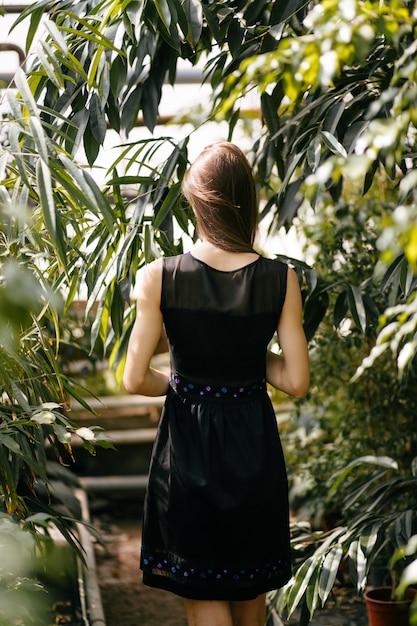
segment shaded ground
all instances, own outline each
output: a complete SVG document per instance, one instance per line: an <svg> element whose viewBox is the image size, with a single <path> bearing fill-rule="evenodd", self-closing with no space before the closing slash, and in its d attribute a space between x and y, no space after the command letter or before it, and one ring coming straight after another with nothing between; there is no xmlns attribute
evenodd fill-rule
<svg viewBox="0 0 417 626"><path fill-rule="evenodd" d="M108 626L187 626L182 601L168 592L148 588L142 584L139 566L140 543L141 539L140 529L141 511L139 506L136 511L134 507L127 509L122 506L114 505L112 512L93 519L95 525L100 531L106 542L106 550L97 544L96 551L97 566L103 606Z"/></svg>
<svg viewBox="0 0 417 626"><path fill-rule="evenodd" d="M168 592L151 589L142 585L139 567L141 509L139 505L126 507L116 503L112 508L93 516L94 525L100 530L107 545L106 549L97 545L96 550L97 565L103 605L108 626L183 626L187 626L182 601ZM329 599L325 609L317 611L311 624L313 626L367 626L368 622L364 602L356 597L351 587L337 587L334 596ZM297 618L284 622L285 626L297 625Z"/></svg>

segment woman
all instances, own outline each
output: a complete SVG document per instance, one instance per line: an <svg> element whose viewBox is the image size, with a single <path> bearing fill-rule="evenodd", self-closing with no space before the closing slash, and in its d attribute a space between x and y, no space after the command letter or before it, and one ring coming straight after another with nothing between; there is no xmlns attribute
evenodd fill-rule
<svg viewBox="0 0 417 626"><path fill-rule="evenodd" d="M200 241L188 254L156 260L141 271L136 318L128 348L123 382L129 392L150 396L167 395L152 456L145 504L141 564L145 584L169 590L183 598L189 626L260 626L264 623L266 592L283 586L291 576L290 563L287 478L275 416L266 388L266 382L296 398L305 395L309 385L309 364L307 346L302 324L302 303L296 274L284 264L261 256L253 249L258 215L255 187L250 165L239 148L229 142L207 146L184 176L183 191L195 214ZM165 325L171 361L170 375L150 367L150 361ZM272 354L266 347L276 331L283 355Z"/></svg>

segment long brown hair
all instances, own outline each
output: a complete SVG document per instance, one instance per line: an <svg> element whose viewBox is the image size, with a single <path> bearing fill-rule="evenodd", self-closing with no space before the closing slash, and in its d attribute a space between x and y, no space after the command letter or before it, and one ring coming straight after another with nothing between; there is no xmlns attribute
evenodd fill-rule
<svg viewBox="0 0 417 626"><path fill-rule="evenodd" d="M225 250L239 252L253 251L253 244L255 239L258 221L258 209L254 179L251 167L244 154L234 143L222 142L209 145L205 148L185 174L181 190L195 212L198 232L213 244Z"/></svg>

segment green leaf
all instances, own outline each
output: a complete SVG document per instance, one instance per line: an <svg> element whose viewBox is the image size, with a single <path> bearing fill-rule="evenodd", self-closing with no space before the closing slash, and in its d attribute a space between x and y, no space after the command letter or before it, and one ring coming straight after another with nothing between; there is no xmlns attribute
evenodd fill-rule
<svg viewBox="0 0 417 626"><path fill-rule="evenodd" d="M350 285L348 289L348 298L349 308L351 312L353 320L360 331L364 334L366 330L366 313L364 304L360 288L354 285Z"/></svg>
<svg viewBox="0 0 417 626"><path fill-rule="evenodd" d="M11 381L11 385L13 393L15 399L19 405L26 413L31 414L31 408L28 402L26 397L17 384L12 380Z"/></svg>
<svg viewBox="0 0 417 626"><path fill-rule="evenodd" d="M40 120L36 117L29 117L29 126L39 155L43 162L48 166L49 160L48 149L47 144L47 140L42 127Z"/></svg>
<svg viewBox="0 0 417 626"><path fill-rule="evenodd" d="M398 463L391 458L386 456L365 455L357 458L352 461L339 471L332 475L331 479L332 485L329 493L332 494L352 470L364 464L368 464L389 469L398 470Z"/></svg>
<svg viewBox="0 0 417 626"><path fill-rule="evenodd" d="M322 604L324 605L333 587L339 568L343 553L343 549L341 545L335 545L327 554L324 559L321 573L320 575L318 591Z"/></svg>
<svg viewBox="0 0 417 626"><path fill-rule="evenodd" d="M178 182L172 185L161 206L153 222L153 225L155 229L159 228L161 224L164 220L173 210L173 208L181 195L181 184Z"/></svg>
<svg viewBox="0 0 417 626"><path fill-rule="evenodd" d="M114 286L111 303L111 318L112 326L117 337L122 335L123 329L123 318L125 305L126 303L123 297L122 292L120 288L120 284L114 281Z"/></svg>
<svg viewBox="0 0 417 626"><path fill-rule="evenodd" d="M272 4L272 9L270 19L270 25L276 25L286 20L292 16L296 14L300 7L305 4L304 0L288 0L284 2L277 0Z"/></svg>
<svg viewBox="0 0 417 626"><path fill-rule="evenodd" d="M101 191L98 186L95 180L88 171L83 171L83 175L86 182L93 195L94 199L95 207L99 207L100 211L108 230L111 234L115 232L116 220L115 215L110 204L107 199Z"/></svg>
<svg viewBox="0 0 417 626"><path fill-rule="evenodd" d="M329 132L324 130L320 133L322 137L324 142L331 151L335 154L337 154L347 159L347 153L343 145L338 141L336 137Z"/></svg>
<svg viewBox="0 0 417 626"><path fill-rule="evenodd" d="M46 163L42 160L38 158L36 165L36 175L40 198L40 202L44 217L45 225L49 233L52 240L55 240L57 235L57 220L56 209L53 196L51 176L50 175L50 171Z"/></svg>
<svg viewBox="0 0 417 626"><path fill-rule="evenodd" d="M6 434L0 434L0 443L11 451L16 454L21 454L21 450L19 445L15 439L11 436Z"/></svg>
<svg viewBox="0 0 417 626"><path fill-rule="evenodd" d="M92 134L101 145L103 144L107 131L105 113L101 106L101 100L97 94L93 93L91 97L89 108L89 121Z"/></svg>
<svg viewBox="0 0 417 626"><path fill-rule="evenodd" d="M87 159L89 165L93 166L98 156L100 149L100 142L97 140L92 131L90 121L90 117L89 119L84 132L83 143L84 149Z"/></svg>
<svg viewBox="0 0 417 626"><path fill-rule="evenodd" d="M31 184L27 175L25 164L25 162L22 156L22 150L20 146L18 136L22 129L15 123L11 123L9 126L9 133L8 137L9 139L10 145L16 165L19 171L20 176L27 187L30 188ZM4 178L3 174L0 179ZM7 155L5 155L7 161Z"/></svg>
<svg viewBox="0 0 417 626"><path fill-rule="evenodd" d="M347 292L343 290L338 296L334 307L333 316L333 321L335 328L338 328L340 324L345 317L348 309Z"/></svg>
<svg viewBox="0 0 417 626"><path fill-rule="evenodd" d="M125 129L127 134L132 130L136 123L142 100L143 84L139 83L134 89L129 96L127 100L124 104L121 114L121 126Z"/></svg>
<svg viewBox="0 0 417 626"><path fill-rule="evenodd" d="M29 87L24 71L19 67L15 74L14 79L23 101L29 112L29 113L35 117L39 117L39 110L37 104Z"/></svg>
<svg viewBox="0 0 417 626"><path fill-rule="evenodd" d="M320 598L318 593L319 587L320 574L320 570L316 569L313 574L307 587L305 596L306 604L310 614L311 619L319 603Z"/></svg>
<svg viewBox="0 0 417 626"><path fill-rule="evenodd" d="M154 0L154 3L159 16L168 33L170 33L171 18L171 14L169 6L167 0Z"/></svg>
<svg viewBox="0 0 417 626"><path fill-rule="evenodd" d="M195 47L199 41L201 36L203 24L203 13L202 4L201 0L183 0L182 5L187 16L188 22L190 26L190 37L186 35L191 44Z"/></svg>
<svg viewBox="0 0 417 626"><path fill-rule="evenodd" d="M153 229L148 225L150 224L145 224L144 229L144 250L145 254L146 262L150 261L153 255Z"/></svg>
<svg viewBox="0 0 417 626"><path fill-rule="evenodd" d="M295 579L289 591L287 603L289 617L291 616L305 595L308 586L312 577L321 566L321 558L318 559L312 556L305 561L297 571L295 575Z"/></svg>
<svg viewBox="0 0 417 626"><path fill-rule="evenodd" d="M315 172L320 163L321 151L321 144L318 136L314 136L308 147L307 152L307 162L312 172Z"/></svg>
<svg viewBox="0 0 417 626"><path fill-rule="evenodd" d="M228 29L227 39L230 51L233 57L237 56L240 51L244 35L244 32L240 24L240 20L237 16L236 18L232 19Z"/></svg>
<svg viewBox="0 0 417 626"><path fill-rule="evenodd" d="M350 544L348 553L351 560L350 567L351 578L357 589L358 593L362 592L365 587L367 579L366 574L366 570L367 560L362 550L359 540L355 540Z"/></svg>
<svg viewBox="0 0 417 626"><path fill-rule="evenodd" d="M91 345L92 349L93 349L98 339L102 335L101 330L103 327L107 327L109 317L108 313L109 313L106 302L107 288L106 291L102 296L99 302L95 318L91 328Z"/></svg>
<svg viewBox="0 0 417 626"><path fill-rule="evenodd" d="M58 89L64 87L64 79L61 68L59 64L55 58L53 52L43 41L37 43L36 49L36 53L49 79Z"/></svg>
<svg viewBox="0 0 417 626"><path fill-rule="evenodd" d="M39 30L39 26L45 10L46 6L48 2L44 0L40 4L37 3L37 7L31 7L31 14L30 23L26 39L26 54L28 54L31 48L34 38L37 34ZM22 14L20 17L23 18Z"/></svg>
<svg viewBox="0 0 417 626"><path fill-rule="evenodd" d="M55 22L49 19L43 20L43 25L48 32L51 38L57 45L64 55L68 55L68 49L67 44L65 40Z"/></svg>

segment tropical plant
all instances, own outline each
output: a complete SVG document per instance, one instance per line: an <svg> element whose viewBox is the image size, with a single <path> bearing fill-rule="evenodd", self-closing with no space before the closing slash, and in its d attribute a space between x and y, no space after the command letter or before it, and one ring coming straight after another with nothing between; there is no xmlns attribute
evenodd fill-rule
<svg viewBox="0 0 417 626"><path fill-rule="evenodd" d="M63 476L61 472L61 489L54 489L45 441L60 459L60 445L71 453L71 435L79 437L90 451L94 451L94 445L110 445L98 428L82 429L63 412L71 395L85 404L72 381L61 373L57 365L57 352L59 340L59 326L57 322L62 303L58 293L51 290L43 270L44 256L29 246L39 234L35 228L23 227L19 210L15 212L10 204L0 210L1 225L0 256L1 263L0 298L1 331L0 342L0 381L2 392L0 403L0 510L32 528L45 528L51 520L76 548L77 542L71 526L71 519L79 518L76 500L62 482ZM52 502L65 504L65 513L61 514ZM75 480L67 476L66 482ZM44 487L50 494L45 496Z"/></svg>
<svg viewBox="0 0 417 626"><path fill-rule="evenodd" d="M11 516L0 513L0 549L1 553L0 572L0 625L5 626L24 624L33 624L38 620L45 601L46 594L43 586L31 577L34 568L35 540L33 535L24 531Z"/></svg>
<svg viewBox="0 0 417 626"><path fill-rule="evenodd" d="M344 523L326 532L313 530L305 523L301 525L293 540L293 546L298 556L298 566L293 578L286 587L276 593L273 601L281 615L286 607L291 616L296 608L301 608L300 625L307 624L317 608L325 603L333 587L343 558L348 560L350 577L358 593L362 593L367 585L372 568L390 568L390 583L393 587L393 595L405 590L407 578L403 578L403 583L398 587L400 573L412 560L412 554L403 550L399 557L398 551L411 540L417 529L417 464L415 458L407 472L401 472L396 461L389 457L364 456L354 460L333 476L330 489L334 494L344 480L350 484L344 503Z"/></svg>
<svg viewBox="0 0 417 626"><path fill-rule="evenodd" d="M244 117L244 95L256 93L263 123L249 154L264 197L263 216L269 217L271 232L290 225L304 199L320 210L320 198L327 194L337 201L348 179L358 180L360 192L367 193L377 172L392 181L401 173L404 182L390 201L391 213L401 203L415 216L413 130L416 117L414 92L415 64L413 60L415 17L410 4L353 1L318 3L238 0L234 2L187 0L118 3L114 0L92 3L42 0L23 11L17 22L29 19L27 47L34 46L29 72L16 74L17 93L7 93L9 146L3 148L3 198L12 193L24 207L42 208L38 215L47 228L54 263L49 280L67 288L67 304L73 299L81 279L87 283L88 307L100 299L93 336L107 341L110 320L117 340L112 358L120 373L133 314L127 305L137 269L161 251L168 254L182 250L181 238L174 237L174 224L194 237L192 219L180 197L180 180L187 164L189 135L176 139L157 135L158 109L165 79L175 85L179 59L198 67L205 63L202 80L213 89L212 105L201 119L228 120L230 139ZM84 153L90 168L100 162L100 150L110 128L118 134L123 147L98 187L88 168L76 164ZM327 292L311 272L307 274L306 326L311 337L328 305ZM353 284L346 308L366 326L365 312L372 306L361 287ZM131 134L140 113L152 137L126 142L124 136ZM390 267L394 278L402 272L396 262ZM38 38L43 25L46 35Z"/></svg>
<svg viewBox="0 0 417 626"><path fill-rule="evenodd" d="M327 483L333 473L358 457L370 454L377 456L393 454L405 468L417 453L417 442L414 425L417 406L414 392L417 382L416 368L410 365L403 373L401 380L389 354L383 355L359 377L354 374L373 346L378 332L378 319L393 301L407 300L416 289L417 282L405 257L396 258L402 272L393 276L392 271L380 263L377 245L379 237L378 222L389 213L389 200L393 190L382 181L379 185L374 185L365 203L342 198L336 203L323 204L313 219L308 213L299 215L300 228L314 267L321 279L322 289L328 290L333 319L327 315L319 326L311 343L311 393L297 405L288 422L282 426L291 491L291 503L295 514L302 519L310 519L316 528L325 523L338 524L342 511L342 502L350 485L343 483L336 493L329 494Z"/></svg>
<svg viewBox="0 0 417 626"><path fill-rule="evenodd" d="M414 559L403 569L396 591L396 597L402 598L406 590L413 584L414 588L417 584L417 535L414 535L409 539L407 544L395 552L392 558L392 566L394 566L398 561L408 557ZM415 626L417 623L417 593L411 605L410 626Z"/></svg>

